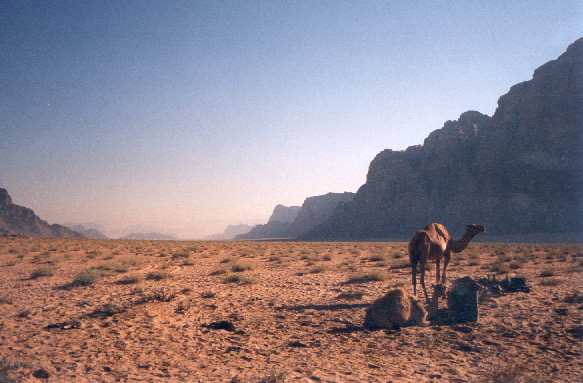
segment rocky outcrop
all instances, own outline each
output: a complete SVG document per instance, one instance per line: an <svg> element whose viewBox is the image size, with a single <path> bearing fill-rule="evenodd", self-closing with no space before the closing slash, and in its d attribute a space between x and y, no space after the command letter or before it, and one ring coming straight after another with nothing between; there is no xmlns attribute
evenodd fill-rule
<svg viewBox="0 0 583 383"><path fill-rule="evenodd" d="M338 205L351 201L354 197L356 193L345 192L343 193L328 193L324 195L310 197L306 198L290 228L290 235L294 237L300 236L310 231L317 226L327 221L331 216Z"/></svg>
<svg viewBox="0 0 583 383"><path fill-rule="evenodd" d="M278 203L274 209L267 223L267 224L278 223L290 224L294 221L298 214L300 210L300 206L285 206Z"/></svg>
<svg viewBox="0 0 583 383"><path fill-rule="evenodd" d="M301 207L294 206L289 208L282 205L277 205L267 224L255 226L249 233L237 236L236 239L256 239L279 238L286 238L293 239L306 233L326 221L332 214L338 205L352 200L355 194L348 192L342 193L329 193L324 195L309 197L305 200Z"/></svg>
<svg viewBox="0 0 583 383"><path fill-rule="evenodd" d="M543 65L535 71L532 79L511 87L508 93L499 99L497 110L492 117L473 111L463 113L457 120L446 122L442 128L431 133L422 145L411 147L404 151L385 150L378 154L370 165L366 181L352 201L339 205L329 220L300 238L307 239L363 239L404 238L430 222L444 222L456 232L460 232L466 223L483 223L491 234L516 235L538 233L583 233L583 39L579 39L557 59Z"/></svg>
<svg viewBox="0 0 583 383"><path fill-rule="evenodd" d="M295 219L299 211L300 207L294 206L289 207L279 204L274 209L267 223L262 225L256 225L248 232L244 234L238 235L234 238L239 240L244 239L259 239L282 238L288 238L292 235L290 229L292 223Z"/></svg>
<svg viewBox="0 0 583 383"><path fill-rule="evenodd" d="M70 229L78 233L82 234L85 238L92 239L108 239L108 237L100 231L94 228L86 227L82 225L67 225Z"/></svg>
<svg viewBox="0 0 583 383"><path fill-rule="evenodd" d="M56 224L51 225L37 216L31 209L14 204L6 189L0 188L0 233L5 235L14 234L19 234L34 237L47 237L70 238L83 238L82 235L64 226Z"/></svg>
<svg viewBox="0 0 583 383"><path fill-rule="evenodd" d="M222 233L213 234L206 237L205 239L210 240L233 240L236 236L246 234L254 227L246 224L239 224L237 225L228 225Z"/></svg>

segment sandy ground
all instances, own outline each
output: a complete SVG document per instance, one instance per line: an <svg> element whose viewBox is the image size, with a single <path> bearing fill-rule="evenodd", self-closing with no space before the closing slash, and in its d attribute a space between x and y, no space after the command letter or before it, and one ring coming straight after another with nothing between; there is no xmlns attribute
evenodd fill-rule
<svg viewBox="0 0 583 383"><path fill-rule="evenodd" d="M472 243L464 253L454 255L448 279L464 276L482 277L494 273L514 273L526 276L532 292L503 295L482 303L480 323L403 328L399 331L366 331L361 327L367 305L394 286L411 287L405 243L318 243L44 240L3 237L0 241L0 382L21 381L81 382L119 381L252 382L477 382L530 381L583 382L583 246ZM227 320L234 328L214 329L207 324ZM378 281L359 282L358 276L367 276Z"/></svg>

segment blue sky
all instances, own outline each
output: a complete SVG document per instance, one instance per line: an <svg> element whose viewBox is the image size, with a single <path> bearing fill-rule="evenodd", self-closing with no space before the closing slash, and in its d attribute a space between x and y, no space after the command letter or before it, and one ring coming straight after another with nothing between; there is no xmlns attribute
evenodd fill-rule
<svg viewBox="0 0 583 383"><path fill-rule="evenodd" d="M190 238L221 230L226 224L264 221L275 204L301 204L305 197L330 192L355 191L363 184L370 161L382 148L402 149L421 142L431 132L468 109L493 114L497 100L512 84L529 79L536 67L560 55L572 41L583 36L583 2L566 0L560 2L538 1L381 1L293 1L94 1L3 1L0 7L0 185L7 188L16 202L31 207L50 222L98 222L113 230L136 224Z"/></svg>

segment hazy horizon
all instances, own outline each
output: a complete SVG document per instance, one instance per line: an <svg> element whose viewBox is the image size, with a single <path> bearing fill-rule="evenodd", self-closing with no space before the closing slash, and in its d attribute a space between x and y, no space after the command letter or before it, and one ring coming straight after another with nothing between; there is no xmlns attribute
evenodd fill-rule
<svg viewBox="0 0 583 383"><path fill-rule="evenodd" d="M470 109L493 115L498 98L514 84L530 79L535 68L559 56L572 42L583 35L583 3L575 1L551 2L382 2L229 2L138 2L52 3L7 1L0 5L4 21L0 26L0 82L0 187L5 187L17 204L27 206L51 223L97 223L111 233L135 226L191 239L222 231L229 224L265 222L276 204L300 205L306 197L333 192L356 191L364 182L370 161L384 148L399 149L422 143L427 134Z"/></svg>

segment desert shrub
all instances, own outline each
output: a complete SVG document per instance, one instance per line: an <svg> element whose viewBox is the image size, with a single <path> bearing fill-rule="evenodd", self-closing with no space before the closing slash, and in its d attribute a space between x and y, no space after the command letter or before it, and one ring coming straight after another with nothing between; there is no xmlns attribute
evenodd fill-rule
<svg viewBox="0 0 583 383"><path fill-rule="evenodd" d="M543 269L539 275L539 276L544 278L547 277L551 277L555 275L554 271L551 269Z"/></svg>
<svg viewBox="0 0 583 383"><path fill-rule="evenodd" d="M343 292L339 294L336 298L336 299L343 300L347 300L351 301L356 300L360 300L365 295L361 292L354 291L350 291L348 292Z"/></svg>
<svg viewBox="0 0 583 383"><path fill-rule="evenodd" d="M231 265L231 271L234 272L242 272L247 271L252 269L252 266L248 264L242 263L235 263Z"/></svg>
<svg viewBox="0 0 583 383"><path fill-rule="evenodd" d="M361 273L350 276L344 283L347 284L354 284L381 281L385 280L386 276L384 274L376 272L372 272L370 273Z"/></svg>
<svg viewBox="0 0 583 383"><path fill-rule="evenodd" d="M561 280L556 278L546 278L541 281L541 285L546 286L557 286L561 284Z"/></svg>
<svg viewBox="0 0 583 383"><path fill-rule="evenodd" d="M145 277L146 280L158 281L169 278L169 274L161 271L154 271L147 273Z"/></svg>
<svg viewBox="0 0 583 383"><path fill-rule="evenodd" d="M35 279L43 277L49 277L53 275L53 271L49 268L43 267L41 267L36 269L31 272L30 279Z"/></svg>
<svg viewBox="0 0 583 383"><path fill-rule="evenodd" d="M271 372L270 374L266 376L259 379L257 383L284 383L285 381L286 374L282 372Z"/></svg>
<svg viewBox="0 0 583 383"><path fill-rule="evenodd" d="M178 259L183 258L181 259L189 258L191 254L185 251L179 251L172 254L172 256L173 259Z"/></svg>
<svg viewBox="0 0 583 383"><path fill-rule="evenodd" d="M331 261L332 257L329 255L324 255L321 257L322 261Z"/></svg>
<svg viewBox="0 0 583 383"><path fill-rule="evenodd" d="M235 258L231 257L227 257L223 258L220 262L221 263L226 263L235 262L236 260Z"/></svg>
<svg viewBox="0 0 583 383"><path fill-rule="evenodd" d="M215 293L207 290L201 293L201 297L204 299L210 299L215 297Z"/></svg>
<svg viewBox="0 0 583 383"><path fill-rule="evenodd" d="M252 278L240 275L228 275L223 279L223 283L233 284L244 285L253 283L253 279Z"/></svg>
<svg viewBox="0 0 583 383"><path fill-rule="evenodd" d="M210 275L213 276L226 274L226 269L222 268L218 268L212 271L211 271Z"/></svg>
<svg viewBox="0 0 583 383"><path fill-rule="evenodd" d="M139 276L126 276L120 279L116 282L117 284L126 285L138 283L141 279Z"/></svg>
<svg viewBox="0 0 583 383"><path fill-rule="evenodd" d="M308 274L314 274L321 273L327 270L326 269L324 266L320 265L312 267L308 270Z"/></svg>
<svg viewBox="0 0 583 383"><path fill-rule="evenodd" d="M515 261L514 261L509 264L509 268L512 270L517 270L521 268L522 266L519 262Z"/></svg>
<svg viewBox="0 0 583 383"><path fill-rule="evenodd" d="M373 255L369 257L368 256L368 260L372 262L382 262L386 260L386 257L385 257L381 255Z"/></svg>
<svg viewBox="0 0 583 383"><path fill-rule="evenodd" d="M5 296L0 296L0 304L12 304L13 302L14 301L10 298Z"/></svg>
<svg viewBox="0 0 583 383"><path fill-rule="evenodd" d="M75 275L71 282L69 283L68 287L84 287L89 286L94 284L99 274L93 269L88 270Z"/></svg>

